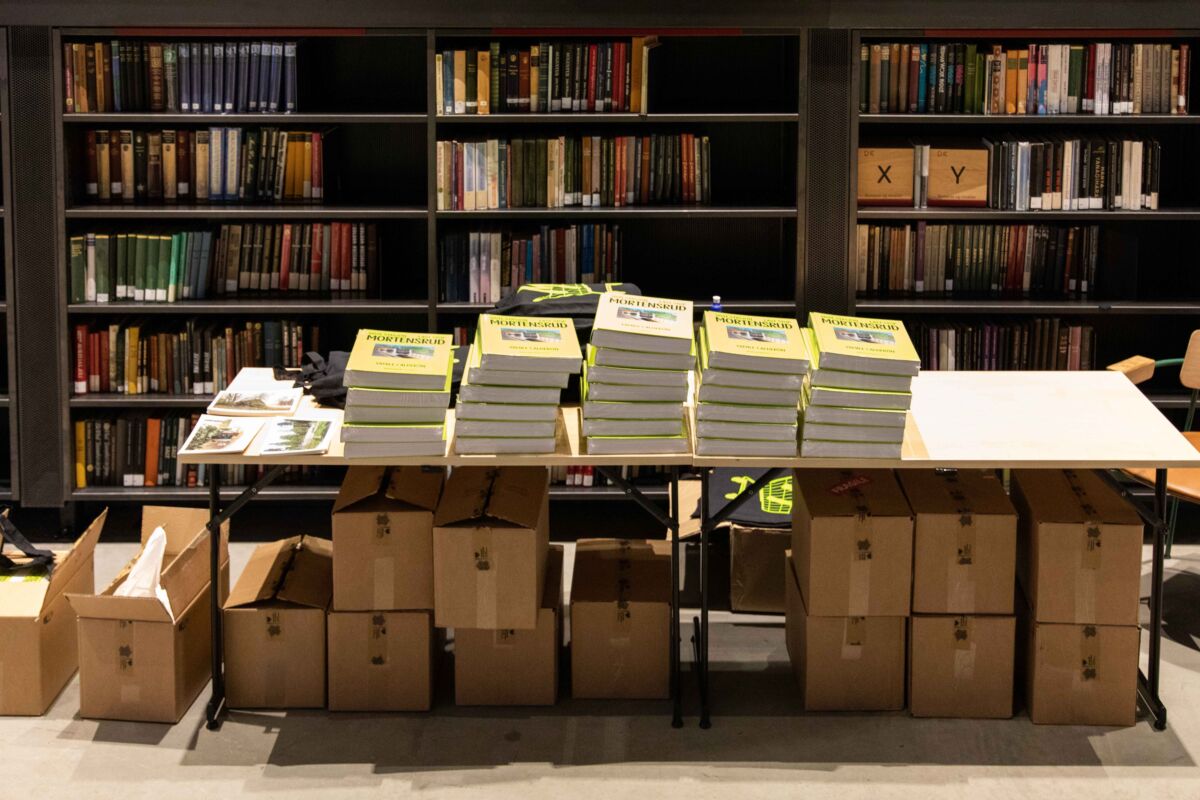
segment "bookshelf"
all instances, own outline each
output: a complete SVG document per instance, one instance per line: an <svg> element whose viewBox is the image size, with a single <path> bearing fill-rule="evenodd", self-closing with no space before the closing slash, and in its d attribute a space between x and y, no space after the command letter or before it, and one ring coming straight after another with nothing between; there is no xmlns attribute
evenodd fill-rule
<svg viewBox="0 0 1200 800"><path fill-rule="evenodd" d="M11 152L7 31L0 28L0 187L0 238L0 255L3 259L3 268L0 272L0 316L3 320L3 345L0 349L0 380L4 382L0 392L0 502L13 502L19 500L19 451L17 442L16 378L13 317L9 300L14 284L14 258L12 226Z"/></svg>
<svg viewBox="0 0 1200 800"><path fill-rule="evenodd" d="M620 226L624 240L620 280L636 283L644 293L691 297L703 309L717 292L728 309L789 314L798 313L798 269L803 233L800 177L802 37L800 29L752 31L662 31L650 65L647 113L502 113L443 117L436 107L434 64L439 52L499 43L518 48L547 39L586 43L634 37L638 32L538 32L442 29L253 31L253 38L297 40L298 98L295 113L65 112L62 46L121 38L155 42L239 41L238 30L80 28L52 31L56 143L61 161L58 273L69 280L68 242L79 235L214 230L227 223L374 222L379 229L380 285L368 298L284 297L242 293L169 303L125 300L72 302L64 290L61 311L70 337L76 325L140 324L161 331L191 319L199 325L220 325L230 321L282 319L320 326L320 350L348 349L358 327L448 331L470 324L491 302L448 302L443 294L438 250L446 236L472 230L529 232L542 227L597 223ZM711 137L713 199L710 205L538 208L453 211L437 210L436 144L439 140L571 136L643 136L681 132ZM296 128L324 132L327 192L321 203L98 203L83 193L86 132L101 130L194 130L227 126ZM73 393L73 343L60 347L63 423L128 414L188 414L201 412L209 395ZM201 499L203 487L74 486L74 460L63 463L63 499L76 502L169 501ZM555 501L610 499L624 496L611 486L555 486ZM263 500L329 500L334 487L285 485ZM731 62L774 78L749 87L726 67ZM73 460L73 435L65 450Z"/></svg>
<svg viewBox="0 0 1200 800"><path fill-rule="evenodd" d="M1189 29L1125 30L1037 29L1028 30L990 30L858 29L850 36L850 169L847 296L850 311L951 326L1022 322L1036 318L1060 318L1063 325L1090 325L1095 333L1094 364L1101 367L1135 352L1175 354L1200 316L1200 283L1190 275L1187 240L1200 218L1200 174L1188 153L1200 139L1200 115L1194 105L1190 114L1145 114L1101 115L1088 113L1052 115L933 113L863 113L859 95L869 77L859 68L861 46L894 42L931 45L961 41L985 46L1024 49L1029 43L1150 42L1197 45L1200 31ZM985 208L860 207L857 202L857 147L910 142L953 145L1008 134L1017 139L1064 135L1080 137L1153 137L1163 144L1161 203L1158 210L1116 210L1014 211ZM1096 287L1079 299L898 293L860 293L856 287L856 224L913 225L927 223L994 225L1033 224L1100 226L1100 245ZM1173 412L1185 404L1174 375L1156 378L1150 397L1161 409Z"/></svg>

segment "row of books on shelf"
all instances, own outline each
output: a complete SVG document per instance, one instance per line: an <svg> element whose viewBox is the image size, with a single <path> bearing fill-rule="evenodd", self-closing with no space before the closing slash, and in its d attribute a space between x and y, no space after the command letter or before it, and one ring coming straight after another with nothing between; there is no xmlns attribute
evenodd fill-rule
<svg viewBox="0 0 1200 800"><path fill-rule="evenodd" d="M1156 139L1055 136L1035 137L1004 135L947 147L918 142L906 147L864 147L859 149L859 204L865 206L960 207L984 207L1009 211L1066 210L1158 210L1162 177L1162 146ZM910 190L906 176L912 175Z"/></svg>
<svg viewBox="0 0 1200 800"><path fill-rule="evenodd" d="M141 202L156 203L215 202L264 203L294 201L320 201L324 196L324 135L320 132L283 130L279 128L216 127L197 130L87 130L84 195L88 202Z"/></svg>
<svg viewBox="0 0 1200 800"><path fill-rule="evenodd" d="M549 468L550 474L549 479L551 485L559 485L567 487L600 487L612 485L611 481L593 466L553 466ZM634 466L616 467L623 479L635 483L665 483L668 471L663 467L647 465Z"/></svg>
<svg viewBox="0 0 1200 800"><path fill-rule="evenodd" d="M237 41L157 42L141 40L115 39L107 41L63 43L64 110L68 113L104 113L111 112L266 113L295 111L298 102L297 43L293 41Z"/></svg>
<svg viewBox="0 0 1200 800"><path fill-rule="evenodd" d="M262 477L268 467L257 465L228 465L216 467L209 465L180 463L178 455L189 434L201 417L199 413L188 414L144 415L125 414L112 418L79 419L74 421L74 467L76 488L101 487L199 487L211 484L211 469L219 469L223 487L252 484ZM344 470L336 468L289 465L271 484L276 485L337 486Z"/></svg>
<svg viewBox="0 0 1200 800"><path fill-rule="evenodd" d="M497 113L610 112L646 113L649 51L658 44L657 37L634 37L630 39L587 43L554 41L533 42L526 48L507 47L493 40L486 48L446 50L434 55L436 106L439 115L486 114Z"/></svg>
<svg viewBox="0 0 1200 800"><path fill-rule="evenodd" d="M859 55L860 85L859 107L860 113L955 113L991 115L1124 114L1189 114L1191 58L1189 44L1153 43L1033 43L1018 48L958 42L862 44Z"/></svg>
<svg viewBox="0 0 1200 800"><path fill-rule="evenodd" d="M71 280L71 302L170 302L247 293L290 297L300 293L339 298L364 297L378 292L379 241L376 223L318 222L310 223L242 223L221 225L216 234L207 230L167 233L90 233L70 237L68 254Z"/></svg>
<svg viewBox="0 0 1200 800"><path fill-rule="evenodd" d="M438 141L437 146L437 210L478 210L529 207L614 207L657 204L711 205L710 141L707 136L685 133L611 137L593 136L526 139L492 139L481 141Z"/></svg>
<svg viewBox="0 0 1200 800"><path fill-rule="evenodd" d="M551 227L544 225L529 233L478 231L447 234L443 237L439 255L439 274L441 278L441 301L446 302L496 302L522 284L547 283L573 284L619 281L621 272L623 236L620 226L600 223Z"/></svg>
<svg viewBox="0 0 1200 800"><path fill-rule="evenodd" d="M1035 318L1016 321L956 323L944 322L912 322L906 323L925 370L1095 370L1096 336L1093 327L1087 324L1069 323L1058 318Z"/></svg>
<svg viewBox="0 0 1200 800"><path fill-rule="evenodd" d="M116 323L105 326L79 324L74 327L74 394L109 393L132 395L146 394L209 395L226 388L242 368L250 367L299 367L304 353L321 349L320 326L287 320L250 321L206 324L191 320L183 324L173 323L154 325Z"/></svg>
<svg viewBox="0 0 1200 800"><path fill-rule="evenodd" d="M928 224L922 221L915 224L857 224L856 229L856 284L858 293L881 295L909 293L1027 296L1082 297L1095 290L1100 244L1099 226L960 224Z"/></svg>

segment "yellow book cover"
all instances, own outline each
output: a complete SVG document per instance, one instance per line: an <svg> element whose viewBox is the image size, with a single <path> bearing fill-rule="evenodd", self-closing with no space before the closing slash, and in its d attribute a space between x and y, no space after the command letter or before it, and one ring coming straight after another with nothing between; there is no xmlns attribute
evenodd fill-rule
<svg viewBox="0 0 1200 800"><path fill-rule="evenodd" d="M481 313L478 320L477 335L480 366L484 369L508 369L538 372L557 372L578 373L581 367L582 353L572 319L556 317L520 317Z"/></svg>
<svg viewBox="0 0 1200 800"><path fill-rule="evenodd" d="M480 49L477 54L477 114L490 114L490 50ZM441 104L439 99L438 109L440 114Z"/></svg>
<svg viewBox="0 0 1200 800"><path fill-rule="evenodd" d="M802 373L808 370L810 357L798 322L794 319L734 314L721 311L706 310L703 316L703 330L706 343L708 364L713 368L724 369L789 373Z"/></svg>
<svg viewBox="0 0 1200 800"><path fill-rule="evenodd" d="M360 329L343 374L345 386L378 388L421 389L430 390L443 388L451 368L453 355L452 338L451 334L411 333Z"/></svg>
<svg viewBox="0 0 1200 800"><path fill-rule="evenodd" d="M816 348L814 361L817 368L901 375L916 375L921 361L901 321L809 312L809 323Z"/></svg>
<svg viewBox="0 0 1200 800"><path fill-rule="evenodd" d="M86 453L86 422L82 420L78 420L74 423L75 427L75 459L76 487L82 489L88 486L87 480L85 459Z"/></svg>
<svg viewBox="0 0 1200 800"><path fill-rule="evenodd" d="M689 301L624 294L606 293L600 299L594 322L591 343L597 346L644 352L671 353L691 353L693 344L693 303Z"/></svg>

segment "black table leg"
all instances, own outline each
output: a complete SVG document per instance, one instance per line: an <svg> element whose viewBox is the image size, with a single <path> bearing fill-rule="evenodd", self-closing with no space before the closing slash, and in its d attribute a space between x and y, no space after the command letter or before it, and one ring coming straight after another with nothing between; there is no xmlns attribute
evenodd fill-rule
<svg viewBox="0 0 1200 800"><path fill-rule="evenodd" d="M207 524L210 537L210 590L212 638L211 644L212 658L212 693L206 709L207 728L211 730L219 729L226 702L223 668L223 638L220 584L219 579L221 542L220 527L265 487L272 483L285 469L286 465L270 466L258 481L244 490L223 511L220 506L219 465L207 465L210 482L209 501L210 520Z"/></svg>
<svg viewBox="0 0 1200 800"><path fill-rule="evenodd" d="M1159 695L1163 612L1165 541L1168 523L1166 494L1167 484L1167 470L1158 468L1155 475L1154 510L1154 523L1152 527L1152 570L1149 602L1150 610L1150 623L1147 673L1139 675L1139 693L1153 719L1153 727L1157 730L1165 730L1167 723L1167 711Z"/></svg>
<svg viewBox="0 0 1200 800"><path fill-rule="evenodd" d="M669 630L672 641L670 648L671 675L670 680L673 707L672 726L678 728L682 727L682 705L680 663L679 589L680 555L679 544L678 467L672 465L669 469L671 509L668 514L641 492L639 488L623 477L618 470L608 467L596 467L598 472L623 491L626 496L633 500L660 524L667 528L671 541L672 612Z"/></svg>

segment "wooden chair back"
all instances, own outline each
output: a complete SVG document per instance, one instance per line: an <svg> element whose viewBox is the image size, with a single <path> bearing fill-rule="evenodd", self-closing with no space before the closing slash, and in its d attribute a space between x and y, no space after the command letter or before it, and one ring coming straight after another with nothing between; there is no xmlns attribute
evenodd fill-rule
<svg viewBox="0 0 1200 800"><path fill-rule="evenodd" d="M1200 389L1200 330L1196 330L1191 334L1180 372L1180 380L1183 386L1193 390Z"/></svg>

